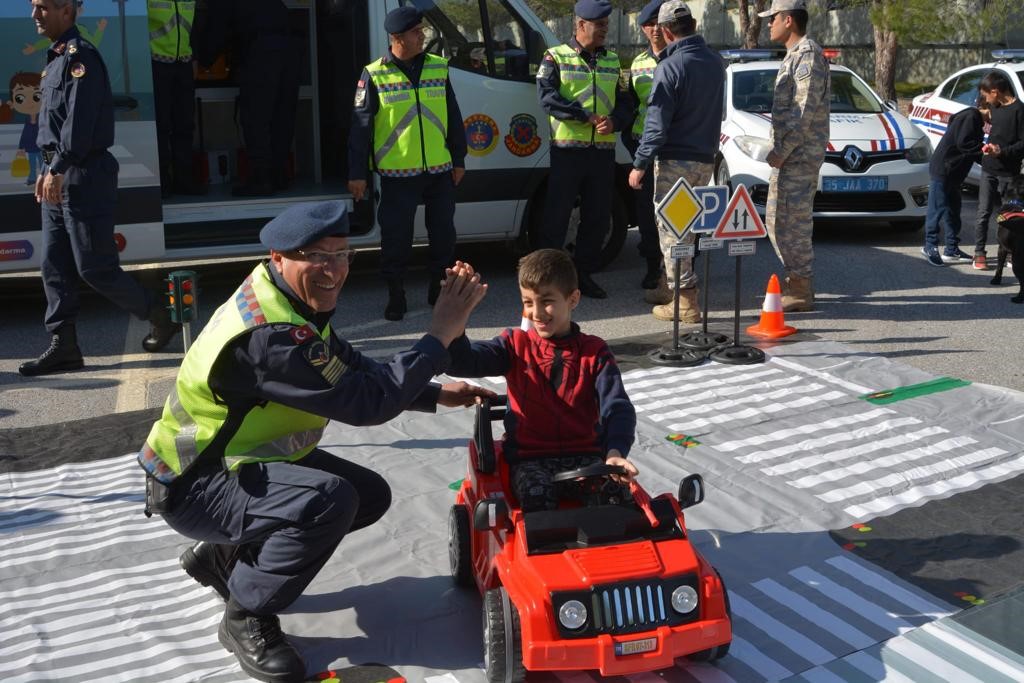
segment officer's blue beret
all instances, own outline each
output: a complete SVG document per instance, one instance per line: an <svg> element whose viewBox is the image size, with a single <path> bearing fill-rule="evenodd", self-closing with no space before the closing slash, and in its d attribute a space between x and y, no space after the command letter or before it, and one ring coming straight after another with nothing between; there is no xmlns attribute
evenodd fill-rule
<svg viewBox="0 0 1024 683"><path fill-rule="evenodd" d="M657 23L658 16L658 12L662 4L664 4L665 0L653 0L643 7L638 16L638 22L640 25L644 25L652 23Z"/></svg>
<svg viewBox="0 0 1024 683"><path fill-rule="evenodd" d="M276 251L289 251L302 248L328 236L347 236L349 232L349 222L346 202L338 200L300 203L288 207L264 226L260 233L260 241L267 248Z"/></svg>
<svg viewBox="0 0 1024 683"><path fill-rule="evenodd" d="M574 10L574 14L579 18L591 21L607 17L612 12L612 5L606 0L579 0L575 3Z"/></svg>
<svg viewBox="0 0 1024 683"><path fill-rule="evenodd" d="M422 12L415 7L409 5L405 5L389 12L385 17L384 28L388 34L400 34L413 28L422 22L423 18Z"/></svg>

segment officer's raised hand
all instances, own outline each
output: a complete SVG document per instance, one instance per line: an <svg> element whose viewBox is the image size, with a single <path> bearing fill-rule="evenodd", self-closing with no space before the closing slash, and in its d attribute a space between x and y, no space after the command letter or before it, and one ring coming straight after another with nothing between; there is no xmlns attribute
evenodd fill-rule
<svg viewBox="0 0 1024 683"><path fill-rule="evenodd" d="M350 193L353 197L353 201L357 202L362 200L366 193L367 187L367 180L349 180L347 186Z"/></svg>
<svg viewBox="0 0 1024 683"><path fill-rule="evenodd" d="M456 338L464 333L469 315L485 296L487 291L487 285L481 282L479 274L473 273L471 266L453 270L445 279L434 307L433 315L428 332L439 340L446 347Z"/></svg>

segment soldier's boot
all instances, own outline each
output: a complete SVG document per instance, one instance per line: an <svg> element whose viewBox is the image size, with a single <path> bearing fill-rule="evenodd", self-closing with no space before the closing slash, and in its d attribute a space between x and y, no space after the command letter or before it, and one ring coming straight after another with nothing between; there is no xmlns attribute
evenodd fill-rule
<svg viewBox="0 0 1024 683"><path fill-rule="evenodd" d="M698 302L699 289L696 287L678 290L679 296L679 321L685 323L701 323L701 314ZM654 306L651 312L657 320L674 321L674 301L670 303Z"/></svg>
<svg viewBox="0 0 1024 683"><path fill-rule="evenodd" d="M646 290L652 290L658 288L663 276L662 266L663 262L662 258L648 258L646 261L647 265L647 269L641 283L641 287Z"/></svg>
<svg viewBox="0 0 1024 683"><path fill-rule="evenodd" d="M81 369L84 365L83 357L77 343L76 329L74 325L66 323L53 332L50 345L37 359L19 365L19 373L24 376L36 376Z"/></svg>
<svg viewBox="0 0 1024 683"><path fill-rule="evenodd" d="M398 321L403 319L404 315L407 311L407 304L403 284L401 280L392 280L388 281L389 297L384 312L385 319L391 321Z"/></svg>
<svg viewBox="0 0 1024 683"><path fill-rule="evenodd" d="M661 305L673 303L673 291L668 287L666 275L662 272L655 288L645 290L644 299L646 303Z"/></svg>
<svg viewBox="0 0 1024 683"><path fill-rule="evenodd" d="M170 312L155 297L149 320L151 324L150 332L142 341L143 348L148 352L157 352L163 349L182 329L182 324L171 321Z"/></svg>
<svg viewBox="0 0 1024 683"><path fill-rule="evenodd" d="M305 664L293 646L289 643L281 629L277 615L258 615L245 610L231 598L228 602L218 632L218 638L223 647L235 655L242 669L253 678L271 683L297 683L305 680Z"/></svg>
<svg viewBox="0 0 1024 683"><path fill-rule="evenodd" d="M227 583L241 547L237 546L215 544L201 541L184 551L179 559L179 563L186 573L202 585L213 588L226 602L230 596Z"/></svg>
<svg viewBox="0 0 1024 683"><path fill-rule="evenodd" d="M790 274L786 276L782 286L781 304L784 312L806 312L814 310L814 297L811 279Z"/></svg>
<svg viewBox="0 0 1024 683"><path fill-rule="evenodd" d="M433 274L429 283L427 298L428 305L433 306L436 302L439 296L442 286L442 282L445 278L444 270Z"/></svg>

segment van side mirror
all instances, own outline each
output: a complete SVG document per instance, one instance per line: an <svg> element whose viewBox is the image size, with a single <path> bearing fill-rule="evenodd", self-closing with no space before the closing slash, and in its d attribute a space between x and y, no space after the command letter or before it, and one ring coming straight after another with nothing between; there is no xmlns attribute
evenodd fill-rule
<svg viewBox="0 0 1024 683"><path fill-rule="evenodd" d="M502 528L507 530L512 527L507 504L503 498L493 498L479 500L474 508L473 527L475 531L487 531Z"/></svg>
<svg viewBox="0 0 1024 683"><path fill-rule="evenodd" d="M697 474L692 474L687 476L680 482L677 496L681 509L685 509L696 505L700 503L704 500L705 492L705 487L701 475Z"/></svg>

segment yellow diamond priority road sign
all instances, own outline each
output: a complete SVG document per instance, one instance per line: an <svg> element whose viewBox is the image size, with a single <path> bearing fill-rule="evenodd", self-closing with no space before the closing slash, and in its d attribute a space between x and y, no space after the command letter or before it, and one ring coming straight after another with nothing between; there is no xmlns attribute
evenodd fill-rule
<svg viewBox="0 0 1024 683"><path fill-rule="evenodd" d="M703 212L702 204L685 178L681 176L657 206L657 214L673 231L680 240L699 219Z"/></svg>

